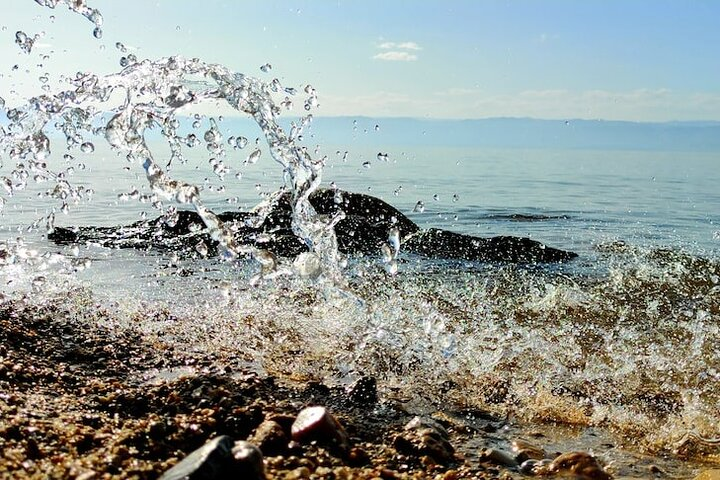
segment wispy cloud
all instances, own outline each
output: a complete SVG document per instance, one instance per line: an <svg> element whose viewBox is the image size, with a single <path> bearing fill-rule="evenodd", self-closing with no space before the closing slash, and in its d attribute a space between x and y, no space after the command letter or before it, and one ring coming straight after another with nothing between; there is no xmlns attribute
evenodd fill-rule
<svg viewBox="0 0 720 480"><path fill-rule="evenodd" d="M415 52L422 50L422 47L415 42L409 41L404 42L384 42L377 45L377 48L381 50L387 50L376 54L372 58L377 60L390 61L410 62L418 60L418 56Z"/></svg>
<svg viewBox="0 0 720 480"><path fill-rule="evenodd" d="M394 42L385 42L378 45L378 48L383 49L389 50L394 49L407 50L411 50L418 51L423 49L415 42L402 42L398 43Z"/></svg>
<svg viewBox="0 0 720 480"><path fill-rule="evenodd" d="M374 59L388 61L404 61L408 62L411 61L415 61L418 59L417 55L404 51L389 51L385 52L379 53L372 57Z"/></svg>

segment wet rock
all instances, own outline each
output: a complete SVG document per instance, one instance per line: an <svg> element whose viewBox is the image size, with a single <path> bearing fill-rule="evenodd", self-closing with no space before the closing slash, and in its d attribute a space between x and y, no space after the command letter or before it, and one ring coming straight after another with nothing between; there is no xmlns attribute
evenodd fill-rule
<svg viewBox="0 0 720 480"><path fill-rule="evenodd" d="M454 459L454 448L449 440L449 435L446 429L436 421L430 418L424 417L414 417L404 428L404 432L396 437L394 441L394 447L400 453L422 456L428 456L440 464L446 463Z"/></svg>
<svg viewBox="0 0 720 480"><path fill-rule="evenodd" d="M231 478L240 478L250 480L262 480L266 478L264 469L263 456L259 448L251 443L244 441L237 441L232 448L232 455L234 462L234 468Z"/></svg>
<svg viewBox="0 0 720 480"><path fill-rule="evenodd" d="M320 406L304 408L298 415L291 427L291 436L292 440L300 443L306 443L312 441L317 441L324 444L334 446L345 452L349 449L349 438L345 430L335 417L324 407Z"/></svg>
<svg viewBox="0 0 720 480"><path fill-rule="evenodd" d="M519 471L524 474L529 475L534 475L542 473L547 472L547 469L552 462L552 460L546 459L539 460L533 459L528 459L521 463L519 467Z"/></svg>
<svg viewBox="0 0 720 480"><path fill-rule="evenodd" d="M347 393L348 397L353 403L362 404L372 404L377 403L378 399L377 388L377 380L373 377L369 377L365 376L360 378L352 385L348 388Z"/></svg>
<svg viewBox="0 0 720 480"><path fill-rule="evenodd" d="M511 453L498 449L490 448L483 451L480 457L481 461L486 461L494 464L509 467L517 467L518 463L515 458Z"/></svg>
<svg viewBox="0 0 720 480"><path fill-rule="evenodd" d="M228 477L231 473L233 469L233 460L232 451L234 443L232 439L228 436L219 436L208 442L204 445L190 454L161 476L159 480L203 480L220 479Z"/></svg>
<svg viewBox="0 0 720 480"><path fill-rule="evenodd" d="M289 439L282 427L279 423L273 420L266 420L261 423L255 431L247 440L258 446L264 455L269 456L273 456L280 455L287 451Z"/></svg>
<svg viewBox="0 0 720 480"><path fill-rule="evenodd" d="M515 455L515 460L520 464L530 459L537 460L541 460L548 457L547 456L546 452L540 447L530 442L516 438L511 444L512 450Z"/></svg>
<svg viewBox="0 0 720 480"><path fill-rule="evenodd" d="M613 477L606 473L597 461L595 457L585 452L570 452L561 455L554 459L551 464L547 467L547 473L554 474L569 475L574 475L579 480L609 480Z"/></svg>

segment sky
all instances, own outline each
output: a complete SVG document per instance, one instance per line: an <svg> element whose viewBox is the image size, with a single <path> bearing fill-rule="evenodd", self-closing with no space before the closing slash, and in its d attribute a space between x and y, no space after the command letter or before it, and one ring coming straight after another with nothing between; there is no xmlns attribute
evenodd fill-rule
<svg viewBox="0 0 720 480"><path fill-rule="evenodd" d="M114 45L119 41L140 59L179 55L222 64L233 70L269 80L277 76L285 86L312 85L317 90L320 104L314 115L439 118L526 117L554 119L597 119L662 122L680 120L720 120L720 28L720 2L712 0L581 0L430 0L282 1L260 0L87 0L87 4L102 11L104 19L102 39L93 38L91 22L61 6L53 10L38 5L35 0L4 0L0 9L0 95L10 106L40 92L45 76L49 90L60 88L60 79L79 71L118 72L121 53ZM14 43L17 30L31 35L41 34L29 55ZM266 73L259 68L268 62L273 69Z"/></svg>

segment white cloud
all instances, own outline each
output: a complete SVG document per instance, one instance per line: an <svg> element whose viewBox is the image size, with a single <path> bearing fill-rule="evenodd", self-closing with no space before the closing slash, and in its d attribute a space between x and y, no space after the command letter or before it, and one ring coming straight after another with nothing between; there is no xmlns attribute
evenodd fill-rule
<svg viewBox="0 0 720 480"><path fill-rule="evenodd" d="M393 42L385 42L378 45L378 48L383 49L389 50L393 49L408 50L418 51L423 49L415 42L399 42L401 43Z"/></svg>
<svg viewBox="0 0 720 480"><path fill-rule="evenodd" d="M418 59L417 55L409 53L405 51L388 51L377 54L371 58L375 59L387 61L403 61L407 62L410 61L415 61Z"/></svg>

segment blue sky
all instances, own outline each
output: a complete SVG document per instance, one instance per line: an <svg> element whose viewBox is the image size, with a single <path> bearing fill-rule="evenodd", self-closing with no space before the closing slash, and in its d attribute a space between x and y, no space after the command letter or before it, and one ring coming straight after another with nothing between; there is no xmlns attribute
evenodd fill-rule
<svg viewBox="0 0 720 480"><path fill-rule="evenodd" d="M277 76L286 85L313 84L321 100L316 115L408 116L434 118L477 118L503 116L547 118L595 118L646 121L693 120L720 120L720 28L720 1L609 0L499 1L411 1L369 0L356 1L86 0L104 14L103 39L92 38L92 24L62 7L52 10L41 7L33 0L6 0L0 7L0 58L0 95L11 104L24 96L41 93L38 77L49 72L50 85L80 69L108 73L119 69L116 41L124 43L140 58L154 58L176 54L221 63L234 70L268 79ZM13 42L18 29L31 35L45 31L29 56ZM270 73L262 73L259 66L268 62L274 66Z"/></svg>

